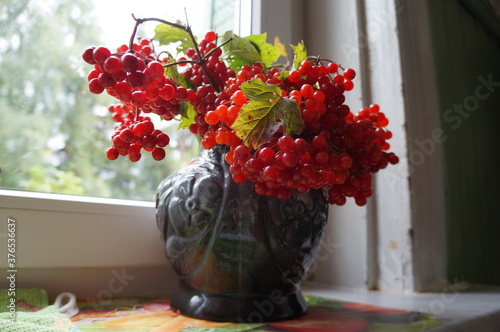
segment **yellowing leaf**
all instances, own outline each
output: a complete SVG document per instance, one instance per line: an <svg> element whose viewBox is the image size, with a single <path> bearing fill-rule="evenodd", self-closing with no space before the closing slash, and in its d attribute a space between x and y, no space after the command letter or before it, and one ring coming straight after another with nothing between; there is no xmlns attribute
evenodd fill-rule
<svg viewBox="0 0 500 332"><path fill-rule="evenodd" d="M292 48L294 52L294 59L293 63L295 69L298 69L301 63L302 62L307 59L307 51L303 42L300 42L298 45L294 46L295 45L290 45Z"/></svg>
<svg viewBox="0 0 500 332"><path fill-rule="evenodd" d="M280 39L276 35L274 42L274 47L277 49L281 56L283 56L288 59L288 53L287 53L285 45L281 43Z"/></svg>
<svg viewBox="0 0 500 332"><path fill-rule="evenodd" d="M241 89L250 101L242 107L240 113L231 127L235 132L237 136L243 140L245 145L251 146L255 149L266 142L283 126L286 135L301 134L303 125L300 109L296 101L286 98L281 97L281 90L275 85L268 85L258 78L241 84Z"/></svg>
<svg viewBox="0 0 500 332"><path fill-rule="evenodd" d="M283 98L279 101L284 105L279 106L285 109L283 120L285 132L283 133L287 136L291 136L295 134L299 134L302 133L304 122L299 106L296 100L288 98Z"/></svg>
<svg viewBox="0 0 500 332"><path fill-rule="evenodd" d="M253 79L253 80L245 82L241 85L240 89L246 94L248 98L255 99L265 99L269 100L271 99L278 100L275 98L281 98L281 90L278 85L271 84L267 84L260 79Z"/></svg>

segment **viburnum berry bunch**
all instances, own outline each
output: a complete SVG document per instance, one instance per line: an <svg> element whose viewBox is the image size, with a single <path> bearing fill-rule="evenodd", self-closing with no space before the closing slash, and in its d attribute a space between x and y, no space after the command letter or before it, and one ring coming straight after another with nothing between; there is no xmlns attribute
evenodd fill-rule
<svg viewBox="0 0 500 332"><path fill-rule="evenodd" d="M227 146L225 160L229 165L234 182L253 181L257 194L288 199L293 189L304 194L312 189L325 189L330 204L344 205L347 197L353 197L357 205L364 205L372 192L372 174L398 161L398 157L388 149L392 133L386 129L389 121L376 103L353 113L345 102L344 94L354 88L355 70L343 67L333 61L315 56L307 56L304 44L292 45L294 56L290 61L283 45L276 39L274 45L266 43L266 34L241 37L229 31L221 37L211 30L198 41L188 26L155 18L134 19L135 25L129 44L123 45L112 51L105 47L89 47L83 53L82 58L94 67L88 75L89 91L98 94L104 91L121 102L108 108L116 124L111 147L105 152L110 161L124 155L134 162L141 158L143 150L151 153L154 159L163 160L170 137L155 127L152 116L167 120L179 121L179 128L186 128L200 137L203 148L211 149L219 145ZM134 42L138 26L147 21L157 21L154 38ZM175 45L177 54L159 49L167 45ZM275 64L281 55L288 60L286 65Z"/></svg>

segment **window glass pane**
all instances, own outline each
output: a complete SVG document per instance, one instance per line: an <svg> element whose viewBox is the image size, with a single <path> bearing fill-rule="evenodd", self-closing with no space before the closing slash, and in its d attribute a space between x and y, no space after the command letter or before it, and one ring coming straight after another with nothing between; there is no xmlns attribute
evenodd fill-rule
<svg viewBox="0 0 500 332"><path fill-rule="evenodd" d="M152 200L157 186L164 177L188 162L197 154L197 142L187 130L176 131L177 124L173 123L166 131L171 137L171 148L167 148L167 158L160 162L154 161L150 154L144 155L138 163L132 163L123 158L113 161L106 160L104 152L109 147L114 124L109 115L108 106L118 102L107 95L93 95L88 90L87 74L92 68L82 60L81 55L84 49L91 45L104 45L112 49L128 43L134 24L131 14L141 17L156 17L164 19L185 21L186 13L195 34L199 35L213 26L221 33L232 28L237 0L188 1L60 0L2 0L0 12L0 165L2 172L0 187L3 188L147 200ZM141 26L137 36L153 36L154 24Z"/></svg>

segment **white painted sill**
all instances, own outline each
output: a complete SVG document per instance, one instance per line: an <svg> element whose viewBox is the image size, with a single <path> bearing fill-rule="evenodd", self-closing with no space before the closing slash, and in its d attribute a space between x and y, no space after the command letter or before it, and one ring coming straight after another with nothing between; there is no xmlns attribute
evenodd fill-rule
<svg viewBox="0 0 500 332"><path fill-rule="evenodd" d="M380 306L384 307L428 313L440 318L452 320L441 325L428 329L431 332L468 332L472 331L483 332L500 332L500 288L484 288L462 285L448 285L439 293L428 293L394 294L375 291L353 291L310 282L306 282L303 286L303 293L339 300Z"/></svg>
<svg viewBox="0 0 500 332"><path fill-rule="evenodd" d="M154 202L121 200L91 197L4 190L0 190L0 216L2 224L1 234L6 235L7 231L6 226L8 217L16 221L16 265L20 268L79 268L119 266L149 266L166 265L162 242L156 224ZM6 267L2 256L0 267Z"/></svg>
<svg viewBox="0 0 500 332"><path fill-rule="evenodd" d="M17 224L16 230L18 281L20 287L39 287L47 290L51 298L64 291L71 291L81 298L100 298L111 295L116 296L164 296L172 294L177 285L177 278L167 263L163 250L163 244L156 226L154 203L74 196L33 193L0 190L0 216L2 228L0 232L0 246L6 249L6 222L9 217L15 219ZM334 299L429 313L453 320L430 331L500 331L500 289L482 290L472 287L447 286L442 293L406 294L392 294L379 292L357 291L335 288L321 284L305 283L303 288L305 293ZM5 258L0 257L0 270L6 269Z"/></svg>

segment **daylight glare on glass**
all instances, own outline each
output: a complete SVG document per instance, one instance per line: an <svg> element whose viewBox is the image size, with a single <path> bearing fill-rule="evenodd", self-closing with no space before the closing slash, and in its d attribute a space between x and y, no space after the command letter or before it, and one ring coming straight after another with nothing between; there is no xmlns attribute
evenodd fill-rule
<svg viewBox="0 0 500 332"><path fill-rule="evenodd" d="M171 137L171 148L167 149L167 157L159 163L148 156L135 163L126 162L122 160L108 161L104 153L111 143L110 138L113 132L113 124L108 111L109 105L117 103L114 98L104 95L94 95L89 92L87 76L92 67L82 60L82 53L87 47L103 45L113 49L128 43L135 23L132 14L136 17L155 17L172 21L189 22L195 35L200 35L215 25L228 30L233 26L234 1L159 1L145 0L140 1L30 0L3 0L0 10L0 117L0 165L2 172L0 188L33 191L145 200L152 200L157 186L165 176L186 164L197 154L198 143L185 131L178 131L175 123L166 129ZM155 23L141 25L136 37L153 38ZM224 16L212 14L223 2Z"/></svg>

